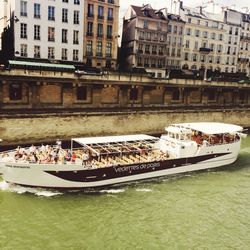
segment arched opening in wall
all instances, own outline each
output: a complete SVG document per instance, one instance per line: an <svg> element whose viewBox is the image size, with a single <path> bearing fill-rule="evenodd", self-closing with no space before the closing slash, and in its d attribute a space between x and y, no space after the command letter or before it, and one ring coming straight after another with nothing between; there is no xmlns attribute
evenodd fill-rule
<svg viewBox="0 0 250 250"><path fill-rule="evenodd" d="M182 69L186 69L187 71L189 68L190 67L186 64L185 63L182 67Z"/></svg>
<svg viewBox="0 0 250 250"><path fill-rule="evenodd" d="M217 97L216 92L216 90L214 89L208 89L207 93L208 95L208 101L211 102L215 102Z"/></svg>
<svg viewBox="0 0 250 250"><path fill-rule="evenodd" d="M87 95L88 91L87 90L87 86L78 86L76 90L76 96L78 101L86 101L87 99Z"/></svg>
<svg viewBox="0 0 250 250"><path fill-rule="evenodd" d="M134 87L133 86L130 90L129 97L131 102L132 101L138 101L139 97L139 93L138 88Z"/></svg>
<svg viewBox="0 0 250 250"><path fill-rule="evenodd" d="M22 85L17 83L18 84L10 84L9 87L9 96L10 100L15 101L16 101L22 100Z"/></svg>
<svg viewBox="0 0 250 250"><path fill-rule="evenodd" d="M172 93L172 100L175 101L179 101L180 99L180 90L179 89L175 89Z"/></svg>
<svg viewBox="0 0 250 250"><path fill-rule="evenodd" d="M239 93L239 103L243 104L245 101L246 94L244 90L240 90Z"/></svg>

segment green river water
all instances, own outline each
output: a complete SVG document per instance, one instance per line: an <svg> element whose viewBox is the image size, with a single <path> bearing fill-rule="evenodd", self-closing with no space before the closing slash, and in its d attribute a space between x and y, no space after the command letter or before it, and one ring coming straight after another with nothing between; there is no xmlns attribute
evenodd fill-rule
<svg viewBox="0 0 250 250"><path fill-rule="evenodd" d="M243 141L239 158L235 164L215 170L206 171L173 176L152 181L134 183L129 185L113 187L97 191L79 192L70 192L64 193L53 191L10 186L0 180L0 250L59 249L152 249L250 249L250 136Z"/></svg>

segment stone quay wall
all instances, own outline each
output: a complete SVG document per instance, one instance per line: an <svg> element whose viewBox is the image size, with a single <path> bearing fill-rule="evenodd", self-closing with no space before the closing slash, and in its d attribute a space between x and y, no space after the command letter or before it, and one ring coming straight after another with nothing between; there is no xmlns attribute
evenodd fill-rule
<svg viewBox="0 0 250 250"><path fill-rule="evenodd" d="M73 137L95 136L114 135L119 135L139 133L156 134L164 133L164 128L171 123L190 122L202 122L207 121L231 123L241 125L245 127L250 127L250 109L240 110L241 109L229 110L224 110L180 111L181 110L171 111L162 110L156 111L132 112L96 113L83 113L61 114L17 115L8 115L0 117L0 137L3 141L0 145L13 145L29 143L51 142L59 138L63 140L68 140Z"/></svg>

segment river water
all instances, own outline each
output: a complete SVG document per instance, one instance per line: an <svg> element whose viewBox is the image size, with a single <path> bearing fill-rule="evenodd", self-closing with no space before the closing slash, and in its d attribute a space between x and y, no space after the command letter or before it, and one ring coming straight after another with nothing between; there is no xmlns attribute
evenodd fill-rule
<svg viewBox="0 0 250 250"><path fill-rule="evenodd" d="M60 249L145 249L250 249L250 136L243 143L239 158L235 164L215 170L178 175L153 181L141 182L99 190L92 190L77 192L70 192L64 193L55 191L9 186L0 179L0 250Z"/></svg>

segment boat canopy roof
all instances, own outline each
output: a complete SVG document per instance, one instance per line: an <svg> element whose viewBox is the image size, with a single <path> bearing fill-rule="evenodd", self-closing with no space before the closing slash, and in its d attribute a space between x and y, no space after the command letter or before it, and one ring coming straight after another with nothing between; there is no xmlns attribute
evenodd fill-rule
<svg viewBox="0 0 250 250"><path fill-rule="evenodd" d="M159 140L159 138L147 135L142 134L139 134L135 135L130 135L114 136L96 137L77 138L73 138L72 141L74 141L82 145L102 144L111 143L119 143L140 141L155 140Z"/></svg>
<svg viewBox="0 0 250 250"><path fill-rule="evenodd" d="M178 134L177 133L181 134L179 133L184 134L188 134L192 133L192 131L189 127L189 129L180 127L172 126L170 126L165 129L167 132Z"/></svg>
<svg viewBox="0 0 250 250"><path fill-rule="evenodd" d="M174 124L170 126L172 126L187 129L189 129L201 132L205 134L211 135L214 134L221 134L230 133L241 132L243 129L243 127L236 125L223 123L209 122L200 122L198 123L186 123ZM167 128L166 129L168 132Z"/></svg>

